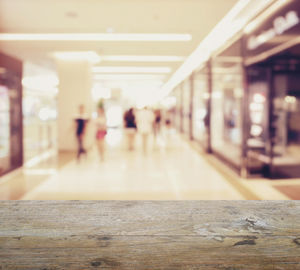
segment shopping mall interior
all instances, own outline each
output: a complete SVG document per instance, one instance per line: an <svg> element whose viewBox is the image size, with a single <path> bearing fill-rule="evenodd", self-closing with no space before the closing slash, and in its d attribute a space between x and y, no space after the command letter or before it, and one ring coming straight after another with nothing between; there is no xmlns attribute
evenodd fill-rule
<svg viewBox="0 0 300 270"><path fill-rule="evenodd" d="M148 0L28 0L24 1L0 0L0 200L283 200L300 199L300 0L295 0Z"/></svg>

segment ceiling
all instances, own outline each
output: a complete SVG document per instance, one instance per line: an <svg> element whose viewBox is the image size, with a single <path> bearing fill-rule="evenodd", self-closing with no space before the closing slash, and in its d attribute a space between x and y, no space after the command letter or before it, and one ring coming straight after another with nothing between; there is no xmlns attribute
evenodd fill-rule
<svg viewBox="0 0 300 270"><path fill-rule="evenodd" d="M23 59L46 66L53 67L53 59L51 55L54 51L95 51L101 56L131 55L154 56L180 56L185 58L190 54L232 7L238 0L101 0L0 0L0 33L7 33L141 33L169 33L192 34L192 41L151 41L147 42L115 41L0 41L0 50ZM165 67L171 68L171 72L163 77L163 82L167 81L182 64L184 59L176 62L154 61L133 62L129 61L102 61L96 66L118 66Z"/></svg>

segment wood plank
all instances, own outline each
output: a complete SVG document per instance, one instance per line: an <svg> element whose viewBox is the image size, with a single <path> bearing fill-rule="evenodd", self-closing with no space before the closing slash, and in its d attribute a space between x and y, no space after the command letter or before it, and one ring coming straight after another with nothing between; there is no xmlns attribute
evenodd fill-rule
<svg viewBox="0 0 300 270"><path fill-rule="evenodd" d="M296 201L18 201L14 202L2 201L0 205L0 269L138 269L225 269L229 270L246 269L300 269L300 203Z"/></svg>

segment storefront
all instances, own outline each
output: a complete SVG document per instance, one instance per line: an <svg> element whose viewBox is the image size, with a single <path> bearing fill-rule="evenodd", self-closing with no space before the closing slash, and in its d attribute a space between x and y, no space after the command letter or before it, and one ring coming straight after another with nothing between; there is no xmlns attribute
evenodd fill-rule
<svg viewBox="0 0 300 270"><path fill-rule="evenodd" d="M192 139L199 143L205 151L209 151L210 149L209 131L210 109L210 88L209 86L210 78L209 74L210 72L208 63L206 63L193 73L192 80L193 97L192 98Z"/></svg>
<svg viewBox="0 0 300 270"><path fill-rule="evenodd" d="M33 158L38 156L44 153L49 150L56 150L57 131L56 124L57 115L56 106L56 98L52 94L40 93L36 91L30 91L25 88L23 98L23 113L24 137L23 141L24 149L24 162L26 162Z"/></svg>
<svg viewBox="0 0 300 270"><path fill-rule="evenodd" d="M0 54L0 176L21 166L23 162L22 127L22 86L21 82L22 78L22 62L1 53Z"/></svg>
<svg viewBox="0 0 300 270"><path fill-rule="evenodd" d="M190 138L191 130L190 131L191 125L191 81L189 76L183 83L182 86L182 114L183 128L183 132L186 136L186 137Z"/></svg>
<svg viewBox="0 0 300 270"><path fill-rule="evenodd" d="M57 100L56 96L58 91L57 86L57 79L54 73L47 69L26 61L23 64L23 103L22 101L23 109L23 133L24 163L29 161L50 151L54 152L56 151L57 135Z"/></svg>
<svg viewBox="0 0 300 270"><path fill-rule="evenodd" d="M181 131L182 125L182 116L181 118L182 110L182 92L181 85L180 85L176 87L174 91L174 95L176 99L175 114L174 120L175 126L178 131Z"/></svg>
<svg viewBox="0 0 300 270"><path fill-rule="evenodd" d="M260 173L266 177L275 178L281 178L300 177L300 56L300 1L287 1L287 3L265 19L255 28L244 36L244 50L247 80L247 113L248 117L247 144L247 166L249 173ZM255 25L258 19L251 23Z"/></svg>
<svg viewBox="0 0 300 270"><path fill-rule="evenodd" d="M213 54L207 64L197 70L176 88L176 92L181 104L176 111L181 131L188 132L188 118L192 118L190 122L191 138L201 143L207 151L219 157L244 177L261 176L272 178L283 178L300 177L300 13L300 1L286 1L275 4L267 9L245 27L244 31L239 33ZM191 89L188 88L188 83L192 79ZM189 105L188 99L193 100Z"/></svg>
<svg viewBox="0 0 300 270"><path fill-rule="evenodd" d="M210 136L212 152L228 163L232 167L241 172L243 165L243 151L242 147L243 135L243 108L244 86L242 50L242 40L239 35L230 43L230 45L214 55L211 60L212 87L211 100L210 130L211 138Z"/></svg>

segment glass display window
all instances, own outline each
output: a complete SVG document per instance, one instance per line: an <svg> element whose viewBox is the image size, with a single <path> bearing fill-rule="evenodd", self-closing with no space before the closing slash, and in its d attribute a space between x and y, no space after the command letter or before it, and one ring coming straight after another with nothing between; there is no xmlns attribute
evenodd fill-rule
<svg viewBox="0 0 300 270"><path fill-rule="evenodd" d="M209 78L208 74L208 70L207 66L206 66L194 73L193 78L193 104L192 109L193 107L192 118L193 123L192 125L193 129L192 131L194 140L200 142L204 149L208 150L209 141L208 143L209 137L209 107L210 97L208 83Z"/></svg>
<svg viewBox="0 0 300 270"><path fill-rule="evenodd" d="M17 60L0 53L0 60L1 64L0 69L0 176L17 168L22 166L23 160L22 131L23 133L22 124L22 108L21 101L22 95L21 78L22 66L21 62Z"/></svg>
<svg viewBox="0 0 300 270"><path fill-rule="evenodd" d="M2 85L0 85L0 157L1 163L8 163L4 159L8 157L9 157L10 151L10 107L9 94L9 90L6 86Z"/></svg>
<svg viewBox="0 0 300 270"><path fill-rule="evenodd" d="M41 92L28 91L25 87L24 91L23 102L23 114L24 136L23 140L24 142L24 160L27 161L34 157L39 155L46 151L51 150L56 150L57 132L57 106L56 97L52 95L48 95Z"/></svg>
<svg viewBox="0 0 300 270"><path fill-rule="evenodd" d="M182 112L183 122L183 130L186 135L189 135L190 133L190 122L191 110L190 112L191 106L191 85L190 78L188 78L183 82L182 87L183 94L182 92L183 102Z"/></svg>
<svg viewBox="0 0 300 270"><path fill-rule="evenodd" d="M220 155L236 168L240 170L242 163L242 152L243 130L243 109L244 87L243 81L244 79L244 74L243 63L241 55L241 39L240 38L220 54L214 57L211 62L212 68L212 83L210 131L211 129L211 143L212 151Z"/></svg>

